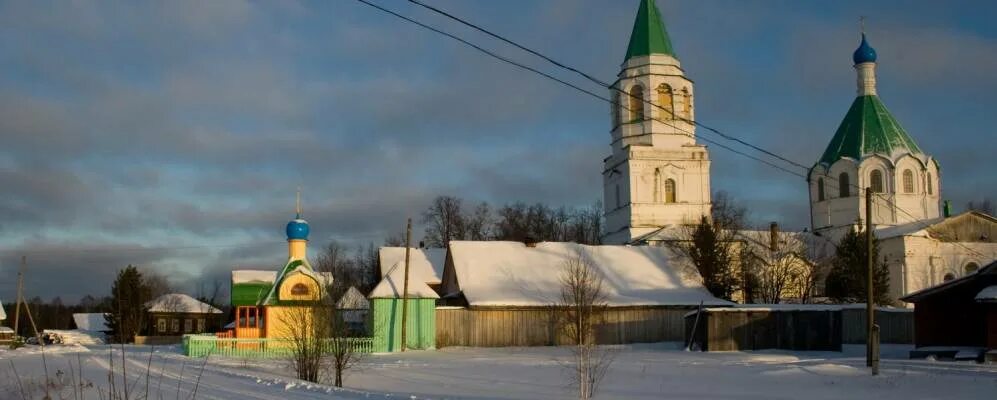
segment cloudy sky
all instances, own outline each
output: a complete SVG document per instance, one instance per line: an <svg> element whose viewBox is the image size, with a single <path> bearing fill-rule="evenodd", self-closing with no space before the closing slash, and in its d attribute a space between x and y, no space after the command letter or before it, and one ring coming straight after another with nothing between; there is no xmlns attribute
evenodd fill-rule
<svg viewBox="0 0 997 400"><path fill-rule="evenodd" d="M306 218L311 222L313 248L333 239L352 244L376 241L403 230L406 216L417 216L438 193L497 203L520 201L583 206L601 199L601 159L609 154L608 105L550 81L503 64L463 46L351 0L278 1L192 0L154 2L0 1L0 295L11 300L21 254L28 255L27 295L73 300L85 294L107 295L114 273L128 263L162 273L193 294L236 267L274 268L284 261L283 225L293 214L295 189L301 185ZM879 91L882 99L924 150L941 160L943 195L960 210L968 200L997 197L994 156L997 94L997 3L858 1L659 1L672 41L687 73L696 83L698 120L808 165L817 160L855 95L851 53L858 43L858 17L865 14L870 41L879 53ZM530 1L425 0L606 80L615 79L638 6L636 0L552 0ZM801 179L712 146L712 184L748 206L755 222L775 221L800 230L808 224L806 185ZM548 67L481 35L398 0L373 1L534 65Z"/></svg>

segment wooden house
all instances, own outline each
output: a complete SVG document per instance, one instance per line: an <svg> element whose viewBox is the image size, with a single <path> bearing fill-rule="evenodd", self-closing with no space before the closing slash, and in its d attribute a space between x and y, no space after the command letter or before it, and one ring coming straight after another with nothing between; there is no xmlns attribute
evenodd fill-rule
<svg viewBox="0 0 997 400"><path fill-rule="evenodd" d="M147 318L148 324L146 330L149 336L180 336L185 334L213 332L219 328L218 318L223 312L219 309L185 294L174 293L163 295L147 303Z"/></svg>
<svg viewBox="0 0 997 400"><path fill-rule="evenodd" d="M432 349L436 347L436 307L439 296L438 291L445 253L445 249L409 249L408 280L407 292L405 286L405 248L385 247L379 250L380 267L382 279L369 295L371 311L369 318L369 327L373 333L375 351L382 352L399 351L401 347L401 334L403 307L407 309L406 334L406 349ZM408 295L407 306L403 296Z"/></svg>
<svg viewBox="0 0 997 400"><path fill-rule="evenodd" d="M943 356L954 355L959 351L965 351L969 349L990 350L992 355L997 348L997 262L993 262L988 265L968 274L910 294L901 299L915 304L915 350L911 356L934 354Z"/></svg>

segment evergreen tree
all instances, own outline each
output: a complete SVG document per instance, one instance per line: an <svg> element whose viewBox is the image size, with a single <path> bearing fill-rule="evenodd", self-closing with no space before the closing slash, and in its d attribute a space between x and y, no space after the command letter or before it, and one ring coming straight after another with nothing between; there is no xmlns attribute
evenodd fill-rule
<svg viewBox="0 0 997 400"><path fill-rule="evenodd" d="M826 292L828 297L840 302L865 302L867 298L867 248L865 234L854 229L850 229L841 240L837 247L830 271L826 280ZM892 304L889 294L889 272L886 264L877 262L874 266L873 287L875 304L884 305ZM872 250L873 260L879 260L879 240L874 236Z"/></svg>
<svg viewBox="0 0 997 400"><path fill-rule="evenodd" d="M114 342L123 343L134 341L134 336L139 334L144 324L145 303L150 300L150 289L144 282L140 273L135 267L129 265L119 272L112 288L110 307L106 315L107 326L112 332Z"/></svg>

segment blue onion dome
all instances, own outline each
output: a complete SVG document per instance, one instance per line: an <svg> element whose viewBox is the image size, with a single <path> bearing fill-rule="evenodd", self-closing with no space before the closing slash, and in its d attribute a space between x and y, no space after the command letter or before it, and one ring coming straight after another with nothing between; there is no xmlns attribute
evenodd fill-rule
<svg viewBox="0 0 997 400"><path fill-rule="evenodd" d="M307 240L310 230L308 223L298 215L294 220L289 221L286 227L287 240Z"/></svg>
<svg viewBox="0 0 997 400"><path fill-rule="evenodd" d="M867 41L864 32L862 35L862 40L860 45L853 54L853 61L855 65L868 62L876 62L877 56L875 49L870 46Z"/></svg>

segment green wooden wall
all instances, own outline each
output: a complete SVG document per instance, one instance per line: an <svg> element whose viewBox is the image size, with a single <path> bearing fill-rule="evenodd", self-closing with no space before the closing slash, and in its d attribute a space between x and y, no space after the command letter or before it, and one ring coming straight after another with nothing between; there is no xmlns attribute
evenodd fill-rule
<svg viewBox="0 0 997 400"><path fill-rule="evenodd" d="M374 352L400 352L401 346L402 299L390 298L376 298L371 300L370 325L374 338ZM407 331L407 349L434 349L436 333L435 299L408 299Z"/></svg>

